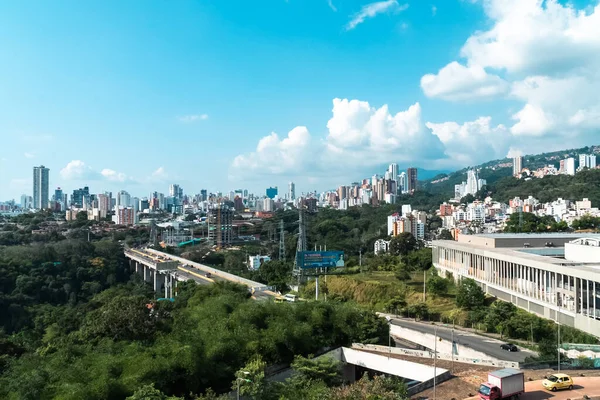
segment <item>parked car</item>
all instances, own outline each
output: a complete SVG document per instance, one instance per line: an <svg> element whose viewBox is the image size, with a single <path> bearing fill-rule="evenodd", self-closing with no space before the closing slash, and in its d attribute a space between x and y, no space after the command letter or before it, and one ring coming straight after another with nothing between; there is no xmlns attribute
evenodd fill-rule
<svg viewBox="0 0 600 400"><path fill-rule="evenodd" d="M549 390L554 391L562 389L566 389L573 390L573 382L572 378L568 375L560 373L560 374L557 373L549 376L543 380L542 384L545 389Z"/></svg>
<svg viewBox="0 0 600 400"><path fill-rule="evenodd" d="M517 346L511 343L508 343L500 345L501 349L512 352L517 352L518 350Z"/></svg>

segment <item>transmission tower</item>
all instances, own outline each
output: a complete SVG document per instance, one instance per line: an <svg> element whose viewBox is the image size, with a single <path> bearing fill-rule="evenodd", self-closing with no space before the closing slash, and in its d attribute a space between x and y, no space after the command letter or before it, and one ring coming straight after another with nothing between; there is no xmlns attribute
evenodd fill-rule
<svg viewBox="0 0 600 400"><path fill-rule="evenodd" d="M279 256L279 260L284 262L285 258L285 249L284 234L285 236L284 229L284 223L283 219L281 220L280 221L280 229Z"/></svg>
<svg viewBox="0 0 600 400"><path fill-rule="evenodd" d="M304 218L304 211L300 207L299 212L299 232L297 246L296 255L294 261L294 271L298 277L298 283L300 283L302 272L302 266L298 265L298 253L301 252L306 251L307 246L306 237L306 230Z"/></svg>

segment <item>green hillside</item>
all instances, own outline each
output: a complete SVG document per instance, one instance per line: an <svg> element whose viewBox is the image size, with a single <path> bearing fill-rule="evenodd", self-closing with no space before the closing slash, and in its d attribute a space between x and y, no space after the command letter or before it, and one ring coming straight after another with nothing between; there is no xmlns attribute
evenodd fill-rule
<svg viewBox="0 0 600 400"><path fill-rule="evenodd" d="M424 180L420 182L420 190L426 191L433 194L442 194L449 198L454 196L454 185L459 184L467 179L467 170L472 169L478 169L480 178L487 180L488 185L494 185L501 180L512 175L512 159L505 158L503 159L494 160L475 166L470 166L449 174L441 174L429 180ZM531 155L525 155L523 158L523 167L534 170L550 164L554 165L558 167L560 160L569 157L573 157L577 158L579 154L589 154L591 153L600 154L600 146L590 146L586 147Z"/></svg>
<svg viewBox="0 0 600 400"><path fill-rule="evenodd" d="M577 173L573 176L565 175L547 176L543 178L533 178L528 180L518 179L511 177L506 177L487 187L487 194L491 194L494 199L499 201L506 202L515 197L525 198L532 196L542 202L548 202L556 200L558 198L568 199L574 201L584 198L589 198L594 206L600 206L600 169L586 170Z"/></svg>

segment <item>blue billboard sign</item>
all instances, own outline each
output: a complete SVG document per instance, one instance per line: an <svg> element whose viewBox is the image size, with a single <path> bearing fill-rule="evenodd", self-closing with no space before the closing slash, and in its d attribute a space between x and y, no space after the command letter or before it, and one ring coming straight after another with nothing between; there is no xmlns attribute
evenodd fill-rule
<svg viewBox="0 0 600 400"><path fill-rule="evenodd" d="M297 257L297 265L302 269L327 268L337 268L344 267L344 251L304 251L302 252L298 252Z"/></svg>

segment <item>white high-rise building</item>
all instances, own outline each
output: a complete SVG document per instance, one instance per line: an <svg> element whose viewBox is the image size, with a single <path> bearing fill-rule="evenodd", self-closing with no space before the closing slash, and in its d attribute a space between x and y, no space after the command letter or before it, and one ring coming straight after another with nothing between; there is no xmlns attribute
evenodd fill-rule
<svg viewBox="0 0 600 400"><path fill-rule="evenodd" d="M470 170L468 171L467 182L467 187L466 189L468 194L475 194L478 190L478 181L477 172L474 170Z"/></svg>
<svg viewBox="0 0 600 400"><path fill-rule="evenodd" d="M396 163L391 163L388 168L388 170L390 177L389 179L396 181L397 181L398 177L398 164Z"/></svg>
<svg viewBox="0 0 600 400"><path fill-rule="evenodd" d="M579 154L579 169L587 168L592 169L596 168L596 155L581 154L580 156Z"/></svg>
<svg viewBox="0 0 600 400"><path fill-rule="evenodd" d="M521 175L522 167L522 161L523 157L521 156L517 156L513 158L513 176L518 177L522 176Z"/></svg>
<svg viewBox="0 0 600 400"><path fill-rule="evenodd" d="M571 157L570 157L564 160L564 172L568 175L574 175L576 171L575 163L575 159Z"/></svg>
<svg viewBox="0 0 600 400"><path fill-rule="evenodd" d="M48 208L49 202L49 169L43 166L34 167L33 172L33 209L44 209Z"/></svg>
<svg viewBox="0 0 600 400"><path fill-rule="evenodd" d="M406 172L403 172L398 175L397 181L398 183L397 187L399 192L402 193L407 193L408 191L408 185L407 176Z"/></svg>
<svg viewBox="0 0 600 400"><path fill-rule="evenodd" d="M288 200L291 201L295 200L296 196L295 195L295 186L294 182L289 182L288 187Z"/></svg>
<svg viewBox="0 0 600 400"><path fill-rule="evenodd" d="M117 193L116 200L116 207L130 207L131 203L131 198L128 192L124 190L121 190L121 191Z"/></svg>
<svg viewBox="0 0 600 400"><path fill-rule="evenodd" d="M169 196L174 197L178 197L179 195L179 185L177 184L171 184L169 187Z"/></svg>

